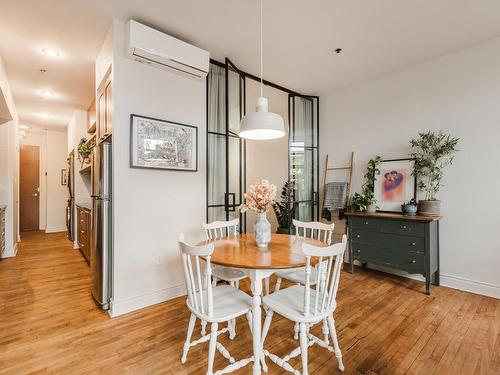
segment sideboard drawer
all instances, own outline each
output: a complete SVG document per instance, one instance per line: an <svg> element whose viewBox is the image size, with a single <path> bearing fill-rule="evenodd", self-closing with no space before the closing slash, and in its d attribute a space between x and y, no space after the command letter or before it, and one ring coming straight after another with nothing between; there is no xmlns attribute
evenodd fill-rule
<svg viewBox="0 0 500 375"><path fill-rule="evenodd" d="M363 230L368 231L379 232L383 230L384 226L384 221L376 219L370 218L353 217L351 218L352 222L352 228L355 229Z"/></svg>
<svg viewBox="0 0 500 375"><path fill-rule="evenodd" d="M396 235L389 233L379 233L366 231L355 228L351 233L353 244L363 244L378 247L392 249L392 248L397 249L400 251L424 253L425 251L425 243L424 238L410 236L408 235Z"/></svg>
<svg viewBox="0 0 500 375"><path fill-rule="evenodd" d="M425 271L424 262L425 256L420 253L406 251L402 251L397 248L391 248L391 249L372 246L361 244L353 244L353 257L362 261L371 262L392 266L409 272L418 273L424 273Z"/></svg>
<svg viewBox="0 0 500 375"><path fill-rule="evenodd" d="M385 226L384 231L388 233L401 234L422 237L424 237L425 233L425 224L423 223L403 221L393 220L388 220Z"/></svg>

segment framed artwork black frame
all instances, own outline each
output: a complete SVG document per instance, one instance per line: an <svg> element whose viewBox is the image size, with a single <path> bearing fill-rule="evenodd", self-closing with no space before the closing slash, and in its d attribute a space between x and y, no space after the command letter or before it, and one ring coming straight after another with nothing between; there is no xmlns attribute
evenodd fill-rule
<svg viewBox="0 0 500 375"><path fill-rule="evenodd" d="M155 118L136 114L130 114L130 146L129 150L130 154L130 168L143 169L168 170L190 172L198 172L198 127L191 125L168 120ZM134 147L134 118L142 118L148 120L152 120L163 123L168 124L172 124L178 126L186 127L194 129L195 133L195 169L190 169L162 167L154 167L146 166L134 165L133 157Z"/></svg>

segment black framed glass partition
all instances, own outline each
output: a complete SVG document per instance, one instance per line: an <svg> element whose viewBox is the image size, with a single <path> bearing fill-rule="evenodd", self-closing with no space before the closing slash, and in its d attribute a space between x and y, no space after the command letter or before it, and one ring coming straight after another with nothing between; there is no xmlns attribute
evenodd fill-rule
<svg viewBox="0 0 500 375"><path fill-rule="evenodd" d="M240 217L241 232L245 232L245 218L237 209L242 202L245 185L245 142L238 136L240 120L244 113L244 100L245 78L228 58L224 64L211 62L209 73L207 77L207 213L206 217L208 222L220 220L229 220Z"/></svg>
<svg viewBox="0 0 500 375"><path fill-rule="evenodd" d="M227 57L224 64L211 59L209 74L207 78L207 211L206 216L207 222L240 218L240 232L246 232L246 215L239 212L238 207L242 202L246 186L246 142L238 136L241 118L246 114L245 102L246 78L261 82L259 78L238 69ZM283 87L264 80L263 83L288 94L289 137L288 142L288 181L293 183L292 200L295 210L295 218L305 221L319 220L319 151L318 147L319 131L319 97L302 95Z"/></svg>
<svg viewBox="0 0 500 375"><path fill-rule="evenodd" d="M318 142L318 112L319 108L318 103L318 97L289 94L289 122L290 126L289 139L289 180L293 189L291 190L292 198L292 203L295 207L295 218L302 221L310 221L319 220L319 203L318 199L319 177L318 171L319 167Z"/></svg>

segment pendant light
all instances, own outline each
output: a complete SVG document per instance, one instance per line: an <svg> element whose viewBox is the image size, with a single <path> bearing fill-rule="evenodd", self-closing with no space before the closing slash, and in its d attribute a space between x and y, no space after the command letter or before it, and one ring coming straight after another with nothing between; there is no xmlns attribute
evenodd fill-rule
<svg viewBox="0 0 500 375"><path fill-rule="evenodd" d="M285 136L284 123L283 118L279 115L268 111L268 102L267 98L263 97L263 0L260 0L260 65L261 69L260 92L260 96L257 100L256 112L244 116L241 121L239 136L243 138L257 140L266 140L279 138Z"/></svg>

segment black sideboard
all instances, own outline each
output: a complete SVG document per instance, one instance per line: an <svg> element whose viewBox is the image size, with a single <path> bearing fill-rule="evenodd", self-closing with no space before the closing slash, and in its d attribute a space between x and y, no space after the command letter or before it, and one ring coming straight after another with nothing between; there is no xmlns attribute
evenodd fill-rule
<svg viewBox="0 0 500 375"><path fill-rule="evenodd" d="M439 221L442 217L428 216L406 216L395 213L369 213L361 212L357 213L348 213L349 247L350 272L354 272L354 259L364 264L369 263L388 266L414 274L420 274L426 278L425 293L430 294L431 277L434 285L439 285Z"/></svg>

